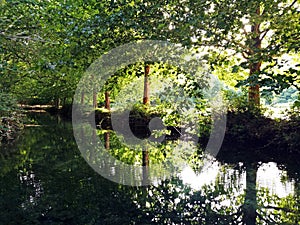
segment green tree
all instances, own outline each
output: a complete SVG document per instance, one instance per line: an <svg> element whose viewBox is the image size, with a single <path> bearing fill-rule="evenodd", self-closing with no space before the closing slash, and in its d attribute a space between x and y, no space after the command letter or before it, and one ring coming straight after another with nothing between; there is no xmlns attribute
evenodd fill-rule
<svg viewBox="0 0 300 225"><path fill-rule="evenodd" d="M299 49L299 12L299 4L297 0L291 1L275 1L271 0L265 1L245 1L211 0L213 1L169 1L156 3L141 1L134 2L131 9L127 4L127 10L131 13L125 13L121 9L120 12L124 21L129 21L128 16L136 23L128 25L136 30L142 30L143 38L162 39L182 43L184 47L193 48L197 48L200 46L210 46L209 51L216 52L218 56L223 50L228 54L236 56L242 60L232 67L232 71L237 72L245 70L248 72L248 78L239 84L249 86L249 100L252 105L259 105L260 86L269 87L273 90L279 90L291 85L296 85L299 89L299 81L297 76L299 73L298 67L289 67L279 73L276 69L281 66L279 57L284 54L297 53ZM210 60L213 67L225 65L229 60L223 60L216 56Z"/></svg>
<svg viewBox="0 0 300 225"><path fill-rule="evenodd" d="M188 15L194 15L188 17L189 28L198 45L206 44L214 46L222 50L231 50L232 54L239 55L245 59L232 69L237 71L241 68L247 70L249 74L248 79L243 83L249 85L249 101L256 105L259 105L259 90L260 86L285 87L285 83L292 84L297 78L298 71L291 71L291 68L287 68L289 75L281 74L277 74L273 69L278 62L280 56L286 53L296 53L299 48L299 22L299 4L295 1L227 1L209 1L210 5L203 1L193 2L193 8L190 3Z"/></svg>
<svg viewBox="0 0 300 225"><path fill-rule="evenodd" d="M258 105L260 87L266 87L272 90L280 90L294 84L299 90L299 66L283 67L280 57L285 54L298 54L299 46L299 3L295 0L268 1L247 0L235 1L222 0L202 1L128 1L71 1L53 0L45 2L35 1L2 1L1 8L0 36L1 40L1 79L2 87L17 93L24 98L25 88L29 98L38 97L41 91L51 99L62 98L71 98L74 89L83 71L99 56L115 47L135 40L148 39L166 40L182 44L186 48L197 49L202 46L206 46L210 56L209 60L213 68L217 70L222 66L230 65L233 73L248 72L248 78L238 84L249 86L249 99L252 104ZM234 56L235 61L231 62L230 55ZM33 84L33 88L27 88Z"/></svg>

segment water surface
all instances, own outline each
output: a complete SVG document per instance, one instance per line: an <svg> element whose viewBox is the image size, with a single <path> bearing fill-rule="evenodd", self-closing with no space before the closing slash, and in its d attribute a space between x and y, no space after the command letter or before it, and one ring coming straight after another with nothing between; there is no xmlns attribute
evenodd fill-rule
<svg viewBox="0 0 300 225"><path fill-rule="evenodd" d="M118 184L104 178L94 171L82 157L73 137L72 124L57 117L51 117L46 114L34 114L30 116L32 124L39 125L26 127L23 133L14 144L1 149L0 170L1 181L0 186L0 224L105 224L109 225L144 224L253 224L253 217L256 224L300 224L300 205L299 164L295 163L284 164L273 161L268 162L238 161L230 164L215 160L204 170L199 170L196 164L201 164L201 157L190 161L182 170L169 179L160 181L150 186L144 187L134 187ZM133 161L132 152L124 156L116 155L120 146L116 143L115 138L111 137L109 146L111 153L129 163ZM158 153L150 156L150 161L162 160L163 156ZM104 135L99 131L99 139L104 140ZM254 208L255 216L251 215Z"/></svg>

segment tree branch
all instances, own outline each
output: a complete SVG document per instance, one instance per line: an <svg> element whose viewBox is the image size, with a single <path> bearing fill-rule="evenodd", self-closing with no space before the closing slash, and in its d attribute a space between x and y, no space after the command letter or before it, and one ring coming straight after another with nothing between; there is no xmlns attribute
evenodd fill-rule
<svg viewBox="0 0 300 225"><path fill-rule="evenodd" d="M263 34L260 39L261 42L264 38L265 38L266 34L271 30L269 29L266 30L261 33Z"/></svg>
<svg viewBox="0 0 300 225"><path fill-rule="evenodd" d="M245 28L245 26L243 26L242 29L245 36L249 35L248 34L248 33Z"/></svg>
<svg viewBox="0 0 300 225"><path fill-rule="evenodd" d="M285 9L290 9L291 8L296 4L297 0L294 0L291 5L290 5Z"/></svg>
<svg viewBox="0 0 300 225"><path fill-rule="evenodd" d="M282 15L281 13L280 17L284 15L286 11L287 11L293 7L296 3L298 0L294 0L289 6L284 9Z"/></svg>
<svg viewBox="0 0 300 225"><path fill-rule="evenodd" d="M285 212L294 213L298 213L296 211L288 208L279 207L273 206L267 206L263 208L269 209L280 210L281 210Z"/></svg>
<svg viewBox="0 0 300 225"><path fill-rule="evenodd" d="M246 56L247 53L243 51L242 54L243 57L248 60L249 58L247 54Z"/></svg>
<svg viewBox="0 0 300 225"><path fill-rule="evenodd" d="M7 26L5 30L4 28L4 32L8 31L9 29L13 27L16 22L20 20L23 16L24 15L20 15L18 18L13 21L12 22L12 23Z"/></svg>
<svg viewBox="0 0 300 225"><path fill-rule="evenodd" d="M277 224L276 221L275 221L271 218L269 218L269 220L266 219L258 213L257 212L257 216L260 217L258 218L266 222L267 224L272 225L272 224L275 225Z"/></svg>
<svg viewBox="0 0 300 225"><path fill-rule="evenodd" d="M252 49L249 47L233 40L224 39L227 41L232 43L237 46L242 47L240 48L244 49L244 52L249 55L254 53Z"/></svg>

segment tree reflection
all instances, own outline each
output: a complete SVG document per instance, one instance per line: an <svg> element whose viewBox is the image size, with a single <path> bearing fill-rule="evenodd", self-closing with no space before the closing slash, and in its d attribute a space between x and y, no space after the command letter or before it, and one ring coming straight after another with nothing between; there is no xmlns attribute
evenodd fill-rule
<svg viewBox="0 0 300 225"><path fill-rule="evenodd" d="M213 183L204 185L200 190L194 190L188 185L184 184L180 178L176 177L151 186L142 188L138 191L132 193L136 208L141 210L142 215L138 217L140 222L144 224L243 224L247 225L264 224L297 224L297 218L299 218L299 210L294 209L294 205L299 201L299 195L296 195L296 187L293 197L288 196L280 199L276 194L271 192L268 188L261 188L257 186L257 172L260 165L262 164L259 158L255 160L256 157L252 155L250 150L250 155L246 157L249 160L242 160L229 154L226 159L219 158L224 164L220 168L219 174ZM149 154L149 149L145 146L139 158L144 166L143 175L144 180L147 180L148 172L149 159L164 161L164 157L156 158L155 154ZM195 171L203 166L203 156L198 152L196 157L190 160ZM121 147L114 142L114 147L118 149L123 149L117 157L121 158L126 161L131 158L128 150ZM158 149L164 151L163 147L168 148L168 143ZM229 170L234 170L235 172L229 174ZM170 154L167 150L165 154ZM239 185L244 182L244 186Z"/></svg>
<svg viewBox="0 0 300 225"><path fill-rule="evenodd" d="M114 225L127 224L131 225L138 224L146 225L151 224L205 224L246 224L287 224L294 225L300 223L300 167L298 162L299 156L260 158L244 155L245 160L227 152L226 157L219 157L218 172L214 181L209 183L202 182L198 189L194 189L179 175L164 181L159 181L152 185L139 188L117 184L102 177L91 169L81 156L73 139L71 125L62 121L57 124L54 119L48 126L34 127L26 129L24 135L12 150L12 154L1 158L1 178L0 189L1 193L0 204L0 224L105 224ZM100 137L107 152L129 164L137 161L144 166L143 179L145 183L149 172L147 165L153 163L163 161L167 155L172 153L172 144L168 143L156 149L144 146L144 151L132 151L128 148L122 147L114 134L105 135L101 132ZM293 192L285 196L279 196L269 188L257 186L258 170L262 162L275 161L281 170L287 171L286 177L281 178L294 184ZM201 172L203 161L202 155L198 152L196 157L189 161L196 174ZM98 139L99 132L90 137ZM30 201L30 196L34 196L34 201Z"/></svg>
<svg viewBox="0 0 300 225"><path fill-rule="evenodd" d="M254 225L256 224L257 210L257 191L256 187L257 173L257 164L255 163L248 163L245 165L246 177L246 186L244 203L242 208L243 214L243 220L246 225Z"/></svg>
<svg viewBox="0 0 300 225"><path fill-rule="evenodd" d="M149 182L149 157L148 146L144 146L142 153L142 158L143 174L143 179L142 184L143 186L148 184Z"/></svg>
<svg viewBox="0 0 300 225"><path fill-rule="evenodd" d="M147 218L147 224L243 224L247 225L254 224L299 224L299 190L295 190L294 194L279 198L275 193L271 193L269 189L257 187L257 175L258 163L250 163L243 166L239 173L245 174L246 180L244 191L240 189L240 179L244 176L237 176L233 173L229 174L221 167L219 175L214 183L204 185L200 190L194 190L188 185L184 184L180 178L175 178L161 182L161 183L147 187L147 195L141 193L134 196L133 200L138 208L146 215L143 219ZM228 175L232 178L230 179L225 178Z"/></svg>

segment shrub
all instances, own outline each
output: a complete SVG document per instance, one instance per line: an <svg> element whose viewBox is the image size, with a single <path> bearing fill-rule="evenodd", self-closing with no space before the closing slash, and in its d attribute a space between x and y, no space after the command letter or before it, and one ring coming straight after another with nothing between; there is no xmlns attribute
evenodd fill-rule
<svg viewBox="0 0 300 225"><path fill-rule="evenodd" d="M21 120L21 113L17 105L16 101L11 95L6 93L0 92L0 142L4 141L8 141L12 139L14 139L15 134L23 127Z"/></svg>

